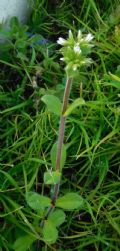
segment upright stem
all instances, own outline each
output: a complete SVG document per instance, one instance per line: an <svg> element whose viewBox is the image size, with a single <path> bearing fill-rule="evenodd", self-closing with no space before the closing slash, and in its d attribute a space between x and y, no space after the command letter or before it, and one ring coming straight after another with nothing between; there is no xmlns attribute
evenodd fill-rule
<svg viewBox="0 0 120 251"><path fill-rule="evenodd" d="M68 102L69 97L72 83L72 79L71 77L67 77L65 89L64 93L63 102L62 110L62 114L60 118L59 132L58 135L58 144L56 160L56 171L59 171L60 173L61 165L61 158L63 142L64 141L65 125L66 117L64 115L65 111L67 110ZM45 226L44 225L44 220L48 218L49 214L54 210L55 204L57 198L59 193L60 183L60 182L54 186L54 190L52 199L52 203L50 208L48 208L48 210L45 216L43 221L40 223L41 227Z"/></svg>
<svg viewBox="0 0 120 251"><path fill-rule="evenodd" d="M56 170L59 171L60 171L60 163L61 159L62 147L64 138L65 126L65 122L66 118L65 118L64 114L67 109L68 102L71 86L72 82L72 78L70 78L68 77L66 82L66 86L65 88L63 100L62 113L60 120L59 130L58 139L58 147L57 151L56 164Z"/></svg>
<svg viewBox="0 0 120 251"><path fill-rule="evenodd" d="M64 115L65 111L67 110L68 102L69 97L72 83L72 78L68 77L67 78L64 94L63 100L62 113L60 120L59 130L58 137L58 146L56 160L56 171L59 171L60 173L61 166L60 168L61 162L61 158L63 142L64 141L65 125L66 117ZM60 183L59 183L54 186L54 192L52 200L52 201L54 205L57 198L59 193Z"/></svg>

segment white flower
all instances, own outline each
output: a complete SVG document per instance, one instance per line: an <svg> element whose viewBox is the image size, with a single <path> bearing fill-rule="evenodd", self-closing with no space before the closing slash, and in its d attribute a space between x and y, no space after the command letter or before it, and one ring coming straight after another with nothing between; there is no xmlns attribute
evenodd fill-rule
<svg viewBox="0 0 120 251"><path fill-rule="evenodd" d="M81 52L80 45L79 47L78 42L74 47L74 52L78 54L82 53Z"/></svg>
<svg viewBox="0 0 120 251"><path fill-rule="evenodd" d="M64 38L60 37L59 38L57 41L57 43L61 45L65 45L66 41L67 42Z"/></svg>
<svg viewBox="0 0 120 251"><path fill-rule="evenodd" d="M86 34L85 41L89 42L94 38L92 34L90 33L89 32L87 36Z"/></svg>
<svg viewBox="0 0 120 251"><path fill-rule="evenodd" d="M63 57L59 59L62 61L64 61L64 57Z"/></svg>

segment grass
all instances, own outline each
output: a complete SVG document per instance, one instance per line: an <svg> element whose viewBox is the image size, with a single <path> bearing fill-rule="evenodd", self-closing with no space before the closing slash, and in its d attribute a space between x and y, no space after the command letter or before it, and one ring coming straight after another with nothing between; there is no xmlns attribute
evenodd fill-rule
<svg viewBox="0 0 120 251"><path fill-rule="evenodd" d="M40 229L36 227L36 222L39 222L39 217L29 207L26 202L25 196L28 191L33 190L46 195L49 193L49 186L45 187L43 183L43 174L45 170L51 166L50 157L50 151L53 144L56 139L58 130L58 122L56 116L49 113L41 101L41 97L45 94L54 94L62 98L65 80L63 65L59 65L59 59L60 57L56 43L59 36L66 37L68 29L72 29L74 33L80 28L86 32L91 32L95 38L95 46L92 55L94 61L93 65L84 72L80 72L74 81L71 96L71 100L80 97L84 98L86 102L86 106L76 109L72 115L67 119L65 137L65 141L67 148L67 159L65 167L63 171L63 178L60 193L62 194L66 191L78 191L85 199L85 207L81 210L67 213L67 219L60 229L59 234L59 239L55 245L51 246L47 246L42 241L39 249L36 242L28 250L67 250L87 251L91 250L120 251L120 201L119 197L120 183L119 171L120 163L120 81L117 81L115 76L120 76L120 68L119 64L120 56L120 28L119 24L120 16L119 12L117 11L120 6L120 0L108 1L82 0L81 3L78 1L41 1L37 0L35 4L33 12L27 27L24 27L24 31L27 29L44 37L50 41L44 45L33 44L30 48L31 40L24 35L23 27L18 28L18 34L12 27L11 42L7 45L0 45L0 51L1 57L0 62L1 66L0 79L1 89L0 93L1 111L1 156L0 179L0 251L4 251L13 250L13 244L18 238L27 234L32 237L37 237ZM19 250L23 251L22 246Z"/></svg>

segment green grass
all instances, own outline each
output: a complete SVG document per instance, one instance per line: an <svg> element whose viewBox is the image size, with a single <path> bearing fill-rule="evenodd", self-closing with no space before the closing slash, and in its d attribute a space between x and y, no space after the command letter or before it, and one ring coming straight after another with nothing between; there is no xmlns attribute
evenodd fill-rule
<svg viewBox="0 0 120 251"><path fill-rule="evenodd" d="M54 94L62 98L65 80L63 65L58 63L60 57L56 43L59 36L66 37L69 29L72 29L75 34L79 28L86 32L91 32L95 38L95 46L92 53L93 65L84 72L80 72L74 81L71 96L71 100L80 97L85 99L86 105L76 109L68 119L66 124L65 141L67 148L67 159L65 167L63 171L63 178L61 186L60 195L67 191L76 191L84 197L85 201L84 209L67 214L66 222L60 227L59 238L56 244L50 247L45 245L41 240L39 249L36 241L29 250L57 250L98 251L102 250L107 251L120 251L120 200L119 196L120 186L120 179L119 175L120 169L120 84L111 73L120 77L120 13L117 11L120 7L120 0L111 1L107 0L103 1L88 0L76 1L41 1L37 0L31 17L27 27L18 28L18 33L13 29L10 36L11 42L6 45L0 45L0 64L1 68L0 77L1 133L1 142L0 189L0 251L9 251L13 250L13 244L18 238L27 234L37 238L41 228L36 227L36 222L39 222L39 216L30 209L26 202L25 196L28 191L36 191L39 193L48 195L50 188L43 185L43 175L46 169L51 167L50 156L50 151L53 144L57 137L58 129L58 121L56 116L49 113L42 102L41 97L45 94ZM29 46L31 42L25 35L23 31L27 29L48 39L49 43L45 45L37 45L35 43L31 49ZM34 87L35 80L38 87Z"/></svg>

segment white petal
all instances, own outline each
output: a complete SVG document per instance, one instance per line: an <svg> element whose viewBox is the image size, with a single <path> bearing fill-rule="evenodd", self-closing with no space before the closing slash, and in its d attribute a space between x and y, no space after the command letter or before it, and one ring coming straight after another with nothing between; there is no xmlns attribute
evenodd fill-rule
<svg viewBox="0 0 120 251"><path fill-rule="evenodd" d="M78 54L82 53L81 52L80 46L78 44L74 46L74 52Z"/></svg>
<svg viewBox="0 0 120 251"><path fill-rule="evenodd" d="M78 30L78 36L77 37L79 42L82 36L82 34L81 30Z"/></svg>
<svg viewBox="0 0 120 251"><path fill-rule="evenodd" d="M60 37L57 41L58 44L63 45L67 42L66 41L64 38Z"/></svg>
<svg viewBox="0 0 120 251"><path fill-rule="evenodd" d="M63 56L62 58L60 58L61 61L65 61L64 60Z"/></svg>
<svg viewBox="0 0 120 251"><path fill-rule="evenodd" d="M69 30L69 38L72 38L73 40L73 35L71 30Z"/></svg>
<svg viewBox="0 0 120 251"><path fill-rule="evenodd" d="M92 34L90 33L85 37L85 41L89 42L94 38Z"/></svg>

